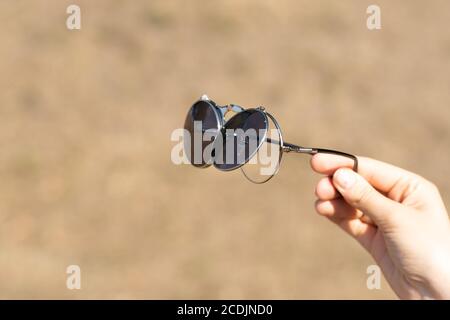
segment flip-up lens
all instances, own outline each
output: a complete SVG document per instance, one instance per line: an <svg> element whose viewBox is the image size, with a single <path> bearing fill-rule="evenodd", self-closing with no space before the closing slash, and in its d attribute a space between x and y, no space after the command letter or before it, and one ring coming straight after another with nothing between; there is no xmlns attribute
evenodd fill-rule
<svg viewBox="0 0 450 320"><path fill-rule="evenodd" d="M222 143L216 145L216 152L214 162L214 166L219 169L227 171L238 168L248 162L255 154L261 145L265 138L267 131L268 124L267 117L262 111L255 109L250 109L239 113L234 116L227 122L222 130Z"/></svg>
<svg viewBox="0 0 450 320"><path fill-rule="evenodd" d="M190 109L187 115L184 126L185 129L184 144L185 153L190 163L197 167L206 167L212 164L213 159L212 159L211 149L206 150L206 151L210 150L211 152L205 152L205 150L209 145L210 147L220 131L220 122L219 113L215 106L210 101L197 101Z"/></svg>

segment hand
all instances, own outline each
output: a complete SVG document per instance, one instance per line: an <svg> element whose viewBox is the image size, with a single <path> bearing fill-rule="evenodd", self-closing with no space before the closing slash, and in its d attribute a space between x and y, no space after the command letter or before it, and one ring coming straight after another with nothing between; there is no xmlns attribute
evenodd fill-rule
<svg viewBox="0 0 450 320"><path fill-rule="evenodd" d="M317 212L332 221L354 238L372 255L394 292L402 299L424 299L429 298L450 299L450 224L448 215L438 190L432 183L415 174L388 164L368 158L359 157L358 174L351 170L354 161L343 157L325 154L317 154L311 160L311 166L316 172L327 175L318 182L316 189L316 208Z"/></svg>

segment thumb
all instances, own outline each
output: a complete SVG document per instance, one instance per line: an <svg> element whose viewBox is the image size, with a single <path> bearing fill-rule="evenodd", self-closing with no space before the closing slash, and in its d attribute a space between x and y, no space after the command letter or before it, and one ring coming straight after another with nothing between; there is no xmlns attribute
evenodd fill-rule
<svg viewBox="0 0 450 320"><path fill-rule="evenodd" d="M347 203L353 207L360 210L375 222L375 224L381 227L391 224L393 216L401 209L401 204L387 198L376 190L361 176L352 170L345 168L341 168L336 171L333 176L333 184L341 194Z"/></svg>

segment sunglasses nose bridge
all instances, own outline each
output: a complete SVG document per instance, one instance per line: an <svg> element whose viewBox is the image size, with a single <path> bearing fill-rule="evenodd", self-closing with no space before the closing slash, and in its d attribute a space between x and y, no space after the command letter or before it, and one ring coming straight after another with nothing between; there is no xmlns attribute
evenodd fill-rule
<svg viewBox="0 0 450 320"><path fill-rule="evenodd" d="M229 112L231 111L235 113L238 113L246 110L242 107L238 105L233 104L229 104L227 105L218 107L221 112L223 117L225 118L225 115Z"/></svg>

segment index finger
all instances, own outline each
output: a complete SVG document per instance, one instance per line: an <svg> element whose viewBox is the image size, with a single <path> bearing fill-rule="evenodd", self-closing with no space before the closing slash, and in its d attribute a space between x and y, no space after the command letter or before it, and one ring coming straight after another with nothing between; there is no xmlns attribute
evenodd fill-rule
<svg viewBox="0 0 450 320"><path fill-rule="evenodd" d="M413 173L395 166L380 161L365 157L358 157L358 161L359 165L358 169L358 173L362 176L372 185L381 192L389 192L402 177L415 175ZM327 175L332 175L338 169L343 167L352 168L353 166L353 160L345 157L329 154L316 154L311 159L311 166L313 170L319 173Z"/></svg>

